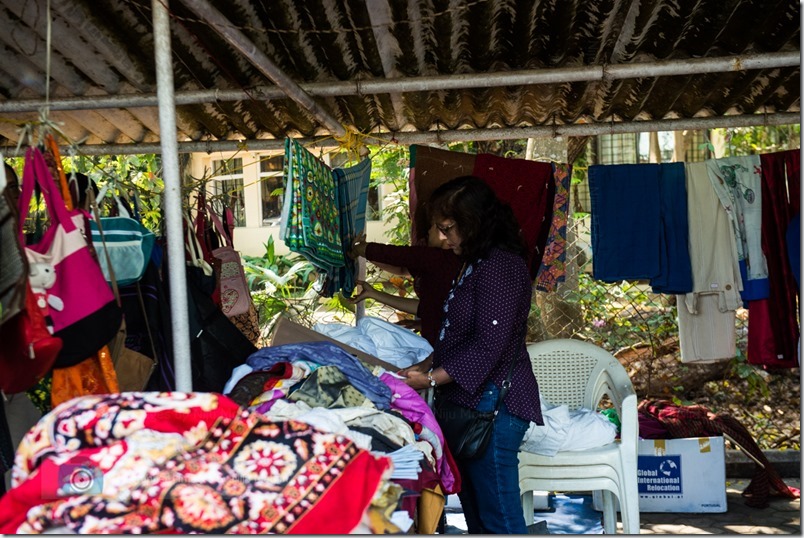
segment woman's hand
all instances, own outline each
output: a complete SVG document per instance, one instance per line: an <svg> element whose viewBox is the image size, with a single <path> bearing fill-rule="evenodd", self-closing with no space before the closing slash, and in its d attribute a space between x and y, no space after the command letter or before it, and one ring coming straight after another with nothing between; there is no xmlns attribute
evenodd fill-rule
<svg viewBox="0 0 804 538"><path fill-rule="evenodd" d="M421 319L401 319L395 323L395 324L405 328L415 331L421 331Z"/></svg>
<svg viewBox="0 0 804 538"><path fill-rule="evenodd" d="M406 368L399 370L399 375L407 376L409 372L417 372L425 374L431 370L432 366L433 359L432 354L421 362Z"/></svg>
<svg viewBox="0 0 804 538"><path fill-rule="evenodd" d="M346 300L352 304L356 304L368 298L376 299L374 292L376 291L372 286L364 281L360 280L356 280L355 284L360 286L361 290L356 296L351 297Z"/></svg>
<svg viewBox="0 0 804 538"><path fill-rule="evenodd" d="M406 372L403 371L397 372L401 375L405 375L405 379L404 382L413 389L418 391L426 389L430 387L430 383L426 372L422 372L417 370L413 370L409 368Z"/></svg>
<svg viewBox="0 0 804 538"><path fill-rule="evenodd" d="M365 257L366 247L367 243L365 233L358 235L353 244L351 250L346 254L352 259L356 259L359 257Z"/></svg>

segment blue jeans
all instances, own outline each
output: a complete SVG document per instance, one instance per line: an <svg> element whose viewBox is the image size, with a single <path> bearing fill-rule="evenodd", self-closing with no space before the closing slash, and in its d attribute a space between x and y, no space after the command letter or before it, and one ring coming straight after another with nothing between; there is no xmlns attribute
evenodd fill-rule
<svg viewBox="0 0 804 538"><path fill-rule="evenodd" d="M485 454L476 460L457 460L462 482L461 490L458 495L462 505L469 534L527 534L527 529L521 506L520 492L518 482L518 457L519 447L529 426L529 422L510 414L503 402L495 421L493 435ZM481 411L490 411L494 408L500 389L489 381L484 387L482 397L477 409Z"/></svg>

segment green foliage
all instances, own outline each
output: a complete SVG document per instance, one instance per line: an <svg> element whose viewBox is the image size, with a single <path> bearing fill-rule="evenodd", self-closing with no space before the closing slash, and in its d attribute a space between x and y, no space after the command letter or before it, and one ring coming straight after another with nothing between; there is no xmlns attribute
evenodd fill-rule
<svg viewBox="0 0 804 538"><path fill-rule="evenodd" d="M391 227L384 233L389 239L391 244L406 245L410 243L411 225L409 214L409 188L408 184L409 168L409 152L406 147L398 146L384 146L376 149L372 156L371 186L377 186L385 184L391 186L390 193L385 196L382 206L381 215L384 222Z"/></svg>
<svg viewBox="0 0 804 538"><path fill-rule="evenodd" d="M305 294L315 280L316 270L314 266L303 257L297 254L286 256L276 255L274 241L272 236L268 236L268 241L264 243L265 254L261 257L242 255L244 269L249 286L252 291L262 291L273 296L277 295L286 298L296 297Z"/></svg>
<svg viewBox="0 0 804 538"><path fill-rule="evenodd" d="M769 396L770 390L768 383L762 375L758 367L747 362L747 357L742 347L738 347L736 356L730 362L730 369L733 375L747 382L748 386L747 397L751 397L758 394L765 398Z"/></svg>
<svg viewBox="0 0 804 538"><path fill-rule="evenodd" d="M582 271L579 275L579 285L577 290L570 293L567 300L580 305L583 315L583 327L580 336L612 352L616 351L620 348L646 344L650 346L654 356L658 356L664 340L677 333L676 310L675 305L662 304L647 290L646 286L633 282L624 281L618 284L609 284L598 281Z"/></svg>
<svg viewBox="0 0 804 538"><path fill-rule="evenodd" d="M163 233L162 227L163 223L162 207L164 187L164 183L162 179L161 160L157 154L142 155L96 156L86 156L80 155L72 159L64 159L65 173L72 171L84 173L95 181L99 188L107 184L131 202L135 196L140 207L140 213L143 225L158 234Z"/></svg>
<svg viewBox="0 0 804 538"><path fill-rule="evenodd" d="M723 157L748 155L781 151L787 149L794 149L800 147L800 124L795 125L718 129L714 130L722 133L726 142L726 148Z"/></svg>
<svg viewBox="0 0 804 538"><path fill-rule="evenodd" d="M286 256L276 254L273 237L269 236L267 241L264 245L265 253L262 257L243 255L241 257L245 273L254 303L258 310L259 316L263 326L270 324L280 314L289 310L294 303L304 298L310 293L312 285L316 281L317 273L315 267L303 257L297 254L293 254Z"/></svg>

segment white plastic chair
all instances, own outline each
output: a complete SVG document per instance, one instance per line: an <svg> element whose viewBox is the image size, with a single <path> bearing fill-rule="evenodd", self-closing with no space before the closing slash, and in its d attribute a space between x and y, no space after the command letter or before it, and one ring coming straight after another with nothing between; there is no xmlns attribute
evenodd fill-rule
<svg viewBox="0 0 804 538"><path fill-rule="evenodd" d="M551 404L568 406L571 411L582 408L595 410L605 394L616 408L621 424L621 439L601 447L578 451L561 451L552 457L521 451L519 455L519 483L522 494L522 507L527 524L533 523L533 491L601 491L603 500L603 527L608 535L616 532L616 499L620 504L624 534L638 534L640 530L637 482L637 454L638 426L636 394L628 374L618 360L605 350L587 342L568 339L555 339L527 345L533 368L542 395Z"/></svg>

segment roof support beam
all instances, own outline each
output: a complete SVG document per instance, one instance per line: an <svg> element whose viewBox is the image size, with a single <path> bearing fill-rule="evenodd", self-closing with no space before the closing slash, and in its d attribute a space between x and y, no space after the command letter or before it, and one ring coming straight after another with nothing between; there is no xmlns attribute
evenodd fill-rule
<svg viewBox="0 0 804 538"><path fill-rule="evenodd" d="M275 64L244 34L222 14L205 0L181 0L183 4L204 20L230 44L243 54L262 73L275 83L285 94L311 114L335 136L342 136L347 132L339 121L320 105L304 90Z"/></svg>
<svg viewBox="0 0 804 538"><path fill-rule="evenodd" d="M395 142L403 145L416 144L445 144L451 142L538 138L563 136L574 137L642 132L691 130L734 127L793 125L801 123L799 113L786 112L770 114L754 114L697 118L623 122L595 123L515 128L460 129L454 130L418 132L372 133L372 138ZM260 139L243 141L231 140L178 143L179 153L216 152L257 151L284 150L284 139ZM151 154L162 152L159 144L109 144L103 145L84 145L77 148L80 154L93 155ZM338 143L329 136L318 139L313 138L299 139L306 145L317 145L321 147L337 147ZM12 148L2 153L13 157L14 153Z"/></svg>
<svg viewBox="0 0 804 538"><path fill-rule="evenodd" d="M312 96L325 97L385 93L395 94L408 92L535 85L651 77L703 74L800 66L800 55L798 51L761 54L649 62L601 66L587 66L502 72L353 81L292 84L313 103ZM248 90L205 90L176 92L176 105L200 104L221 101L235 101L255 99L270 100L289 97L284 88L272 86L263 86ZM52 99L48 104L51 110L81 110L127 107L155 107L159 104L156 94L125 95ZM0 112L24 112L37 111L46 103L43 99L0 101ZM182 0L188 2L201 0Z"/></svg>
<svg viewBox="0 0 804 538"><path fill-rule="evenodd" d="M398 71L395 66L395 59L402 51L396 38L389 29L394 24L390 6L387 0L366 0L366 8L370 21L384 73L387 79L398 80ZM390 98L394 113L394 120L399 129L405 126L404 104L399 94L391 94ZM364 305L361 301L358 305Z"/></svg>

